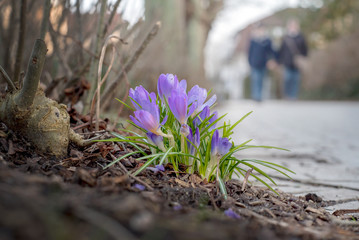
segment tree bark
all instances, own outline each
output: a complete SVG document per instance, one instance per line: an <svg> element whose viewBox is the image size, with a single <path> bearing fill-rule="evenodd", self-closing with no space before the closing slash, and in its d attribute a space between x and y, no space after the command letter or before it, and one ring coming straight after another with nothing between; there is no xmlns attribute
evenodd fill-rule
<svg viewBox="0 0 359 240"><path fill-rule="evenodd" d="M14 75L13 80L16 86L17 85L19 84L19 79L23 55L24 46L26 30L26 16L27 2L26 0L22 0L21 2L20 21L19 32L18 41L18 45L17 49L16 58L14 69Z"/></svg>

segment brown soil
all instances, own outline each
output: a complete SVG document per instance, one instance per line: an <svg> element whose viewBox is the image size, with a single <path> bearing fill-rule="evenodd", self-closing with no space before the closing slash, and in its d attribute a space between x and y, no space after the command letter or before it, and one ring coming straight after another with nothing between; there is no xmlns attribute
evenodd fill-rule
<svg viewBox="0 0 359 240"><path fill-rule="evenodd" d="M114 159L132 150L130 146L114 143L97 143L81 150L71 145L67 159L57 159L37 154L29 143L5 129L0 134L0 239L359 239L359 226L358 221L347 219L349 215L333 216L322 208L331 204L313 195L298 197L281 192L279 196L264 188L247 185L245 191L241 191L242 182L232 180L226 184L230 196L229 200L224 200L219 193L215 183L206 183L201 181L198 176L181 173L177 178L170 166L166 166L166 171L154 173L150 170L146 170L140 175L134 178L127 173L139 168L142 163L131 157L105 170L101 167L109 163ZM223 212L229 208L239 215L239 219L229 217ZM146 187L139 191L138 187Z"/></svg>

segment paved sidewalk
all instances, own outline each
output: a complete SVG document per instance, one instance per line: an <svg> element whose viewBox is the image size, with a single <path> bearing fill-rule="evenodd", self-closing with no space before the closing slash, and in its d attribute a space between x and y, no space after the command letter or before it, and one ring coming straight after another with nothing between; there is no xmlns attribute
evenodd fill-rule
<svg viewBox="0 0 359 240"><path fill-rule="evenodd" d="M233 138L236 143L244 142L249 139L253 139L252 144L277 146L290 149L290 152L264 149L256 149L246 150L240 153L239 158L252 158L270 161L281 164L297 172L292 176L295 181L276 179L278 184L277 188L298 195L303 195L310 192L315 193L327 200L343 200L353 198L359 198L359 102L316 102L298 101L294 102L273 100L260 103L247 100L221 102L217 108L220 114L228 113L227 118L233 123L239 119L248 112L253 110L253 113L237 126ZM354 208L359 208L359 202L355 201L347 204L354 204ZM278 176L274 171L267 171L271 174Z"/></svg>

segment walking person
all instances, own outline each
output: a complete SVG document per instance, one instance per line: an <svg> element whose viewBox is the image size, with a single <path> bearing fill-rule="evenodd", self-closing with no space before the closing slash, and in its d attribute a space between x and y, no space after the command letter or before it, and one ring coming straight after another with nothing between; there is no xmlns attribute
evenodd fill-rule
<svg viewBox="0 0 359 240"><path fill-rule="evenodd" d="M272 58L274 58L274 52L272 48L272 43L270 39L267 35L263 25L258 24L253 31L249 46L248 57L249 64L251 68L251 99L258 101L262 101L263 81L267 74L267 62Z"/></svg>
<svg viewBox="0 0 359 240"><path fill-rule="evenodd" d="M307 45L304 37L301 33L299 23L295 20L290 20L287 24L287 33L283 38L281 46L278 53L278 62L284 65L283 79L284 79L283 89L284 97L285 99L294 100L298 99L298 93L300 85L300 72L299 67L300 61L303 57L307 56Z"/></svg>

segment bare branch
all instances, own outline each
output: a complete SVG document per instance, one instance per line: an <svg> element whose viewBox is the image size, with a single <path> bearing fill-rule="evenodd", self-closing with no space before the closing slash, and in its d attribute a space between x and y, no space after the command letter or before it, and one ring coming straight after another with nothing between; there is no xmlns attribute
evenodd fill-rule
<svg viewBox="0 0 359 240"><path fill-rule="evenodd" d="M76 10L77 28L77 32L78 40L81 44L79 45L82 46L83 40L82 28L83 30L82 22L82 18L80 10L81 6L81 0L77 0L76 3ZM79 53L79 59L80 65L82 65L84 61L83 51L80 50Z"/></svg>
<svg viewBox="0 0 359 240"><path fill-rule="evenodd" d="M123 69L120 73L117 79L110 84L106 86L106 88L102 96L101 100L105 106L107 105L110 100L109 95L110 97L113 90L114 90L121 81L124 76L125 72L128 73L136 62L139 57L146 48L147 46L156 35L161 26L161 22L157 22L152 28L150 32L148 33L146 37L142 43L132 56Z"/></svg>
<svg viewBox="0 0 359 240"><path fill-rule="evenodd" d="M45 2L43 8L43 17L41 25L40 38L40 39L44 40L45 38L45 36L48 30L49 19L51 6L51 1L49 0L45 0Z"/></svg>
<svg viewBox="0 0 359 240"><path fill-rule="evenodd" d="M6 81L8 83L10 90L10 91L14 91L16 88L13 82L10 78L6 72L2 67L0 64L0 73Z"/></svg>
<svg viewBox="0 0 359 240"><path fill-rule="evenodd" d="M21 90L19 95L17 96L15 100L19 107L23 109L28 107L32 105L34 99L36 94L40 78L44 64L46 56L47 48L45 43L42 39L37 39L34 45L30 59L28 65L24 81L24 85Z"/></svg>
<svg viewBox="0 0 359 240"><path fill-rule="evenodd" d="M25 40L26 22L26 15L27 9L26 11L27 2L26 0L22 0L21 3L20 22L19 32L18 41L18 46L16 55L16 59L14 69L14 76L13 78L15 85L18 85L20 72L21 70L21 66L23 54L24 44Z"/></svg>
<svg viewBox="0 0 359 240"><path fill-rule="evenodd" d="M90 90L88 91L85 103L84 112L87 112L90 106L91 101L92 97L95 92L96 88L96 70L99 62L99 58L92 58L89 75L88 79L89 79L91 86ZM98 24L97 32L96 36L96 40L94 48L95 55L98 56L100 52L101 45L103 37L104 22L104 18L107 6L107 0L100 0L101 4L100 13Z"/></svg>
<svg viewBox="0 0 359 240"><path fill-rule="evenodd" d="M11 66L12 60L12 54L11 54L15 36L14 37L17 22L16 19L16 14L18 6L18 1L11 1L11 9L9 25L7 28L7 32L6 41L4 41L4 45L2 46L7 46L3 49L5 50L4 57L4 68L8 71L11 76L12 74L12 64Z"/></svg>
<svg viewBox="0 0 359 240"><path fill-rule="evenodd" d="M118 8L121 1L122 0L117 0L115 4L114 5L113 9L108 20L108 21L105 26L103 32L103 36L105 36L108 30L108 29L111 24L116 13Z"/></svg>

